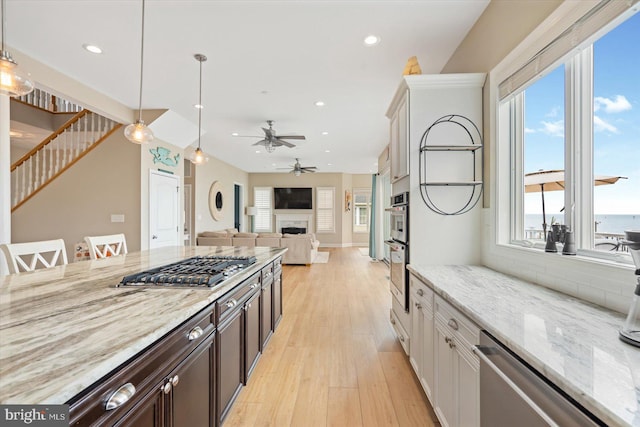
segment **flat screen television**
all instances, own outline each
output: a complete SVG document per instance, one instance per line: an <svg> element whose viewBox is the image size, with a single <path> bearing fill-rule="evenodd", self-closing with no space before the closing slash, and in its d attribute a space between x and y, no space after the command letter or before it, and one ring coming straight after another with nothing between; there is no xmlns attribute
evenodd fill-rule
<svg viewBox="0 0 640 427"><path fill-rule="evenodd" d="M312 209L312 188L274 188L274 209Z"/></svg>

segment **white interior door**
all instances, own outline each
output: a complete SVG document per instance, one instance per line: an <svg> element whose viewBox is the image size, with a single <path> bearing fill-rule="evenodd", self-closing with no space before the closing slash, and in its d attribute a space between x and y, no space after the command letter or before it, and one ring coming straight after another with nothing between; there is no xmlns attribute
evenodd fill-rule
<svg viewBox="0 0 640 427"><path fill-rule="evenodd" d="M149 193L150 197L149 206L149 248L151 249L166 246L176 246L181 244L179 239L180 235L179 218L180 218L179 193L180 178L174 175L152 170L151 169L149 179Z"/></svg>

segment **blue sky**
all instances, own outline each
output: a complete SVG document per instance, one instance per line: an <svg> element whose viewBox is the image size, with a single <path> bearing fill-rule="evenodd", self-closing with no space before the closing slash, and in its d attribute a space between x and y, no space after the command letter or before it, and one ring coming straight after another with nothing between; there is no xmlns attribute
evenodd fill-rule
<svg viewBox="0 0 640 427"><path fill-rule="evenodd" d="M595 214L640 214L640 12L636 14L605 35L594 43L594 174L599 175L626 176L613 185L597 186L594 191ZM560 66L528 88L525 93L525 173L545 169L564 169L564 66ZM546 211L550 214L558 213L564 205L562 191L545 193ZM525 213L542 213L540 193L530 193L525 196Z"/></svg>

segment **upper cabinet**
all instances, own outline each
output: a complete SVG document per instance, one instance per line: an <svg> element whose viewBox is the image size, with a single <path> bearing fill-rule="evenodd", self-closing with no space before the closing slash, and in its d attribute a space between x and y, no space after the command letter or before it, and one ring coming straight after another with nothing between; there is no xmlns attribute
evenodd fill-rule
<svg viewBox="0 0 640 427"><path fill-rule="evenodd" d="M410 168L409 163L409 143L408 139L409 131L409 117L408 110L409 106L408 89L403 89L394 99L386 115L390 120L390 151L391 173L391 183L395 182L402 178L409 175Z"/></svg>

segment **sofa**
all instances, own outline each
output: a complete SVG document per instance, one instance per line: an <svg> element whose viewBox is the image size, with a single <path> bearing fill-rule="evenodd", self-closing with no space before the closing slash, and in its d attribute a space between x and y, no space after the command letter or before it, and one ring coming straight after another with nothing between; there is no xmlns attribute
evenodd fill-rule
<svg viewBox="0 0 640 427"><path fill-rule="evenodd" d="M206 231L198 234L196 241L198 246L237 246L254 247L259 246L288 248L282 259L283 264L304 264L309 265L315 260L318 251L319 243L314 234L310 233L306 234L257 233L245 233L239 232L235 229L227 229L219 231Z"/></svg>

